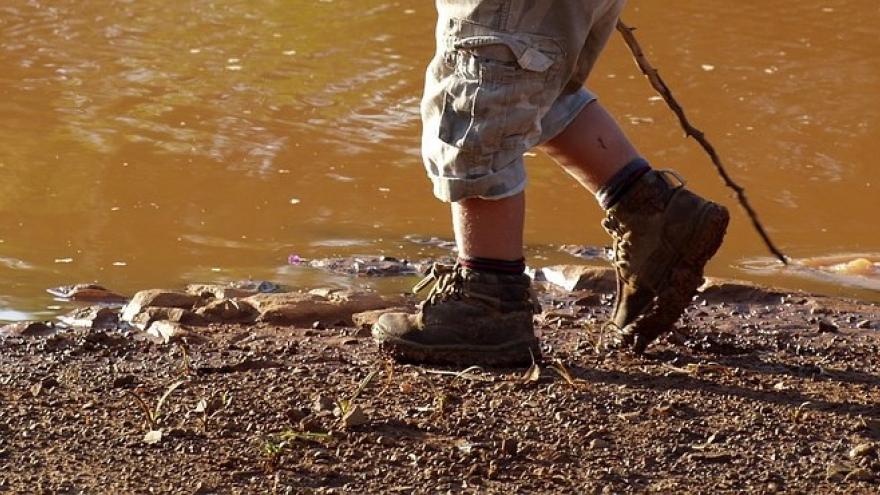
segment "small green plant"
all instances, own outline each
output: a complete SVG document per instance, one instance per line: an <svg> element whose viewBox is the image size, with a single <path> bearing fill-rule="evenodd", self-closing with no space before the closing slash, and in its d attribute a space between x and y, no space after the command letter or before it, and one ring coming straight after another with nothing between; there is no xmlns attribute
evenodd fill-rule
<svg viewBox="0 0 880 495"><path fill-rule="evenodd" d="M161 410L163 405L174 391L186 381L180 380L169 385L156 404L155 408L151 408L141 396L135 392L131 391L126 391L135 401L143 412L150 431L156 430L159 425L162 414Z"/></svg>
<svg viewBox="0 0 880 495"><path fill-rule="evenodd" d="M209 399L201 398L197 404L194 412L200 415L199 418L202 424L203 430L207 432L208 430L210 419L230 405L232 401L232 396L228 391L224 391L221 395L213 394Z"/></svg>
<svg viewBox="0 0 880 495"><path fill-rule="evenodd" d="M358 387L349 399L338 399L336 402L343 418L353 408L355 401L372 381L373 381L380 371L378 370L373 370L361 381Z"/></svg>
<svg viewBox="0 0 880 495"><path fill-rule="evenodd" d="M194 366L193 368L188 346L185 342L177 341L176 343L181 353L182 359L181 366L178 373L182 376L191 376L195 374Z"/></svg>
<svg viewBox="0 0 880 495"><path fill-rule="evenodd" d="M270 440L266 440L263 445L263 457L264 457L262 465L264 470L267 474L274 472L280 467L282 460L282 455L286 445L285 442L277 442Z"/></svg>
<svg viewBox="0 0 880 495"><path fill-rule="evenodd" d="M550 365L551 369L553 369L559 376L565 380L567 384L576 387L582 385L584 382L573 377L570 371L564 363L558 358L554 358Z"/></svg>
<svg viewBox="0 0 880 495"><path fill-rule="evenodd" d="M274 472L280 467L283 462L283 454L290 448L291 444L298 442L303 442L322 443L328 441L331 437L330 433L307 432L302 432L289 430L279 434L273 438L269 438L264 441L262 446L263 460L262 465L264 470L267 474Z"/></svg>
<svg viewBox="0 0 880 495"><path fill-rule="evenodd" d="M384 362L385 382L384 386L378 395L383 395L392 385L395 374L395 362L391 359L385 359Z"/></svg>
<svg viewBox="0 0 880 495"><path fill-rule="evenodd" d="M433 400L432 398L433 415L439 416L444 413L448 402L448 396L434 385L432 381L429 377L425 376L425 380L431 390Z"/></svg>
<svg viewBox="0 0 880 495"><path fill-rule="evenodd" d="M532 357L532 363L525 373L518 378L519 383L524 384L532 383L537 382L540 378L541 374L541 370L536 361L530 349L531 359Z"/></svg>
<svg viewBox="0 0 880 495"><path fill-rule="evenodd" d="M803 403L797 408L789 413L791 422L796 423L805 423L809 416L808 410L813 406L812 402L807 401Z"/></svg>

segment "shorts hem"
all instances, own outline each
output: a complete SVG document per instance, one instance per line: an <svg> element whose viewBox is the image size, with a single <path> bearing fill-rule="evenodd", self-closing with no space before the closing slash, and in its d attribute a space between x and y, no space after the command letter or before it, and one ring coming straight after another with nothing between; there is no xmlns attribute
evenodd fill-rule
<svg viewBox="0 0 880 495"><path fill-rule="evenodd" d="M512 164L492 174L474 178L460 178L429 175L433 185L433 192L436 198L447 203L452 203L471 198L477 198L489 200L498 200L507 198L520 193L526 188L527 180L523 159L521 156Z"/></svg>
<svg viewBox="0 0 880 495"><path fill-rule="evenodd" d="M581 88L580 90L574 93L560 97L553 105L544 118L542 124L542 134L538 145L544 144L557 136L566 129L583 110L590 104L598 100L597 96L589 91L585 88Z"/></svg>

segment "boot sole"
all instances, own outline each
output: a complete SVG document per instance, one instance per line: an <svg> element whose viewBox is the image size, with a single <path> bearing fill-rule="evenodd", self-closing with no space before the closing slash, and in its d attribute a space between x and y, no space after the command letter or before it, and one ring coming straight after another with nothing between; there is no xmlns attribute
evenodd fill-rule
<svg viewBox="0 0 880 495"><path fill-rule="evenodd" d="M425 346L398 339L388 339L379 344L380 353L401 363L418 364L428 364L462 366L509 367L517 367L528 366L534 361L539 361L541 356L537 337L493 346Z"/></svg>
<svg viewBox="0 0 880 495"><path fill-rule="evenodd" d="M728 209L716 203L709 203L703 212L690 243L691 249L687 250L670 274L668 281L663 291L658 293L652 309L646 316L627 326L624 332L624 339L632 342L633 351L640 355L650 343L671 328L690 304L693 296L703 281L703 272L706 264L716 254L724 239L730 218Z"/></svg>

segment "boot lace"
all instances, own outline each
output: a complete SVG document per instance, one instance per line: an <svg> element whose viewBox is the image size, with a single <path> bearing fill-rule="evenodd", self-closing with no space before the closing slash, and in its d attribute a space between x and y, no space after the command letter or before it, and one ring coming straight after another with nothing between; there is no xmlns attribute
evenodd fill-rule
<svg viewBox="0 0 880 495"><path fill-rule="evenodd" d="M458 264L452 266L435 263L430 269L426 276L411 290L415 295L425 289L429 284L434 283L427 296L425 304L436 304L442 301L453 299L460 299L464 294L464 279L460 268Z"/></svg>
<svg viewBox="0 0 880 495"><path fill-rule="evenodd" d="M618 270L618 273L628 271L630 264L630 259L629 252L631 248L631 232L624 228L618 219L610 215L603 220L602 225L612 238L613 246L611 260L612 265Z"/></svg>
<svg viewBox="0 0 880 495"><path fill-rule="evenodd" d="M481 301L491 307L497 308L502 306L502 301L499 297L495 297L477 292L468 290L462 268L458 263L452 266L435 263L424 278L412 288L412 292L416 294L422 291L430 284L434 283L423 303L425 305L435 305L444 301L468 299ZM524 294L525 301L529 309L534 313L540 313L541 307L536 294L531 287Z"/></svg>

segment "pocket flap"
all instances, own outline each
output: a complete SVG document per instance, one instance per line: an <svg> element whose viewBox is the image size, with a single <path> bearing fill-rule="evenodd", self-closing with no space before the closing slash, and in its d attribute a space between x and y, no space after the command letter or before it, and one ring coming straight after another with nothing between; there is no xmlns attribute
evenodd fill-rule
<svg viewBox="0 0 880 495"><path fill-rule="evenodd" d="M526 70L534 72L546 72L554 63L553 58L534 46L526 36L503 33L489 34L465 37L454 41L453 46L457 49L471 49L495 45L504 45L510 50L519 66Z"/></svg>

